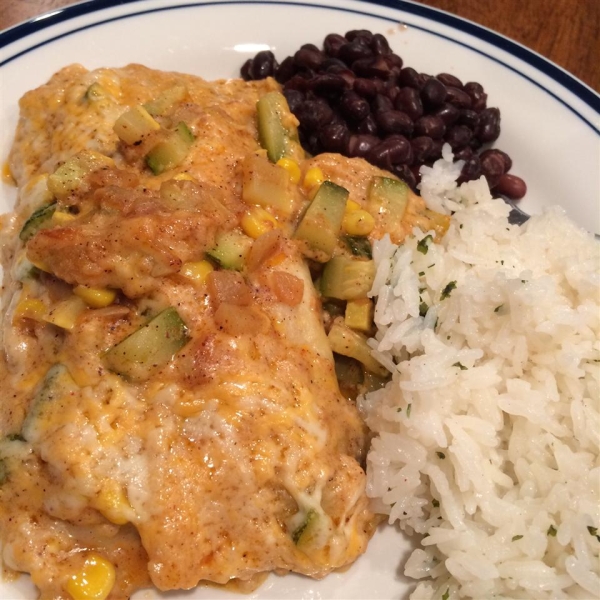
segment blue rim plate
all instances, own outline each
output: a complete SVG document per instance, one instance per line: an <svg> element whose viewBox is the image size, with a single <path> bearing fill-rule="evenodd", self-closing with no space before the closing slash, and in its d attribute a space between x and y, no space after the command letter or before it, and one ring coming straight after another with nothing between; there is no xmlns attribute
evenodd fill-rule
<svg viewBox="0 0 600 600"><path fill-rule="evenodd" d="M383 33L407 65L432 74L449 71L464 81L480 81L488 92L488 104L502 109L502 134L496 145L513 157L513 172L528 181L528 193L521 206L533 214L554 203L563 205L570 216L582 226L600 233L600 96L589 87L546 59L501 35L453 15L405 0L365 2L358 0L306 0L302 1L236 0L177 2L170 0L93 0L66 7L0 33L0 128L5 133L0 140L0 159L6 161L18 117L18 99L28 90L43 84L57 69L76 61L91 69L137 62L155 68L193 73L208 79L238 76L240 66L259 49L271 48L280 60L308 41L319 45L327 33L362 28ZM299 576L273 577L248 598L265 599L291 598L354 599L399 598L407 596L413 585L402 576L402 563L416 543L391 527L381 527L366 554L344 573L336 573L317 583ZM14 583L0 582L0 597L32 598L32 586L25 576ZM208 588L185 594L168 594L168 598L239 599L239 595ZM3 183L0 189L0 212L10 211L15 199L15 189ZM145 592L135 597L161 597Z"/></svg>

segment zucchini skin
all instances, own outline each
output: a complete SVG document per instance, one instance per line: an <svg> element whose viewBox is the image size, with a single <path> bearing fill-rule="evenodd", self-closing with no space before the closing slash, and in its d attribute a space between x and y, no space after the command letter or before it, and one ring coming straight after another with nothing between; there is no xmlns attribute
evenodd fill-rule
<svg viewBox="0 0 600 600"><path fill-rule="evenodd" d="M170 307L157 314L153 319L107 351L104 357L105 362L110 370L122 376L131 381L140 382L148 379L154 371L166 365L173 357L190 339L186 325L174 307Z"/></svg>

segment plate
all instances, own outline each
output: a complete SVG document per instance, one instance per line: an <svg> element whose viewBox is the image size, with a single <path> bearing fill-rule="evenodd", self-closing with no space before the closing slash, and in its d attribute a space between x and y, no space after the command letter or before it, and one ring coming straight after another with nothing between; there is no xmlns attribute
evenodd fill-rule
<svg viewBox="0 0 600 600"><path fill-rule="evenodd" d="M0 142L0 160L6 161L18 115L18 100L25 91L43 84L59 68L76 61L90 69L136 62L155 68L193 73L208 79L238 76L240 65L259 50L270 48L280 60L308 41L320 45L326 34L364 28L383 33L406 64L427 73L450 72L465 81L480 81L488 94L488 104L502 109L502 133L496 144L513 158L513 172L526 180L529 190L520 207L533 214L552 204L561 204L579 225L600 233L600 177L600 97L592 89L542 57L500 35L442 11L403 0L371 2L340 0L325 5L325 0L249 1L230 0L183 2L164 0L93 0L44 15L0 34L0 128L4 133ZM271 576L260 589L246 597L254 599L371 599L407 597L413 585L402 576L402 564L414 543L393 527L383 526L376 534L366 554L344 573L337 573L317 582L298 576ZM239 595L211 588L201 588L189 593L159 594L145 590L134 598L239 599ZM26 576L14 582L0 582L0 598L31 598L35 592ZM15 200L15 189L3 183L0 192L0 212L9 211Z"/></svg>

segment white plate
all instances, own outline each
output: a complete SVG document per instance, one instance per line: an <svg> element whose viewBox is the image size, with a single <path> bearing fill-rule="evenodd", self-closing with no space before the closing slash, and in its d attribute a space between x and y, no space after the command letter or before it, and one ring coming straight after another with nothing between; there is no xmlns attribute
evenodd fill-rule
<svg viewBox="0 0 600 600"><path fill-rule="evenodd" d="M560 68L510 40L452 15L403 0L382 0L378 3L342 0L325 4L325 0L283 1L254 1L174 2L167 0L95 0L60 10L0 34L0 160L5 161L18 115L18 100L25 91L43 84L55 71L69 63L78 61L89 69L138 62L154 68L194 73L208 79L238 76L241 64L260 49L271 48L280 60L308 41L320 45L326 34L362 28L383 33L406 64L427 73L450 72L467 81L480 81L487 91L489 105L502 109L502 134L496 144L514 159L512 172L525 178L529 191L520 206L532 214L551 204L562 204L576 222L594 232L600 232L600 96ZM391 527L383 527L375 536L368 551L350 569L317 582L299 576L271 577L250 599L354 599L401 598L407 596L412 585L401 576L401 565L412 543ZM33 598L33 587L25 576L14 583L0 582L0 598ZM237 599L241 596L209 588L183 594L167 594L167 598ZM11 209L15 190L2 183L0 194L0 213ZM135 598L161 597L144 591Z"/></svg>

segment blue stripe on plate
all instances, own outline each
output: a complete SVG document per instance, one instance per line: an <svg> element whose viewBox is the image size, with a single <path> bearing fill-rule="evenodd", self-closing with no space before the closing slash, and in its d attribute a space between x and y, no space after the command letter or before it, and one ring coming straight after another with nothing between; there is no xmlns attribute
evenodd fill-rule
<svg viewBox="0 0 600 600"><path fill-rule="evenodd" d="M509 53L548 76L576 96L595 111L600 113L600 96L576 78L553 63L523 46L503 36L457 16L423 5L403 0L361 0L365 5L372 4L402 11L440 23L480 39ZM19 25L0 34L0 49L27 36L46 28L73 18L106 9L140 1L141 0L89 0L85 2L60 9L41 18L37 18ZM126 15L105 19L56 36L19 52L0 62L0 67L29 52L61 38L96 26L142 14L193 7L233 4L266 4L261 0L217 0L198 3L193 2L137 11ZM500 60L453 38L413 24L415 28L465 47L486 57L518 74L546 92L563 105L596 132L600 135L600 129L558 96L535 80ZM268 4L304 6L359 14L396 23L396 19L359 10L336 6L312 4L281 0L276 0Z"/></svg>

